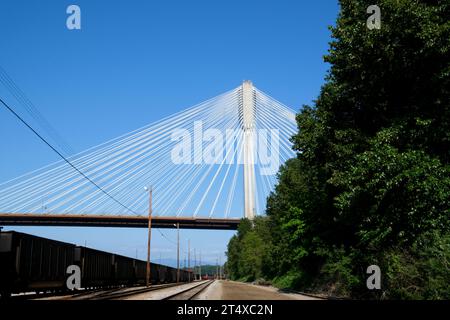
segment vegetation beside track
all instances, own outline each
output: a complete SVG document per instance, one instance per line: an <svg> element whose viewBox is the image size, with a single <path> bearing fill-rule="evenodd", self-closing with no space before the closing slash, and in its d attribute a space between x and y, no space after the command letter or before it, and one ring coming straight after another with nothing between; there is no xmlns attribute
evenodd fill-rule
<svg viewBox="0 0 450 320"><path fill-rule="evenodd" d="M444 0L426 1L381 0L376 3L381 9L381 29L370 30L366 27L367 7L373 3L367 0L342 0L340 13L335 27L331 28L333 39L325 60L332 66L314 106L304 106L297 116L299 131L292 139L298 155L280 168L278 185L269 198L265 216L258 218L252 223L244 219L228 246L227 274L233 279L249 281L263 278L279 287L318 292L347 297L382 299L450 299L450 117L450 3ZM382 274L381 290L367 290L367 266L376 264L380 267Z"/></svg>

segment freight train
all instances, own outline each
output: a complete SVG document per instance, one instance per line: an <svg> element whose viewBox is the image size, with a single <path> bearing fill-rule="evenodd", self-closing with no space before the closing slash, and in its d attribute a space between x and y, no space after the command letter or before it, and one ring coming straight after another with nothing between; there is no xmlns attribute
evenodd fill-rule
<svg viewBox="0 0 450 320"><path fill-rule="evenodd" d="M31 292L62 292L67 290L66 282L68 277L67 268L72 265L79 266L81 273L81 288L89 289L121 286L144 285L146 281L146 261L131 258L119 255L27 234L11 231L0 232L0 292L1 298L8 298L12 293ZM151 284L177 282L177 268L151 263ZM193 278L193 274L185 270L180 270L180 282L185 282Z"/></svg>

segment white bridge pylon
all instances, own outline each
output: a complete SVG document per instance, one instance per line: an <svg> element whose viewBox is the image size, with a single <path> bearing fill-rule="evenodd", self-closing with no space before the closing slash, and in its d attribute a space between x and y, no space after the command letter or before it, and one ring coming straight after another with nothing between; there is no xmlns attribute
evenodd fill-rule
<svg viewBox="0 0 450 320"><path fill-rule="evenodd" d="M256 138L255 133L255 103L253 85L250 81L243 81L241 97L242 96L241 108L240 112L242 112L241 124L244 132L243 148L244 158L244 173L244 216L249 219L253 219L256 213L256 202L255 195L256 189L255 170L254 166L255 160L256 143L255 142Z"/></svg>
<svg viewBox="0 0 450 320"><path fill-rule="evenodd" d="M66 162L60 161L0 184L0 213L46 214L115 215L147 216L148 197L143 187L153 186L153 215L159 216L234 218L246 217L252 219L258 214L264 214L267 197L275 186L279 167L287 160L295 156L290 140L297 130L294 111L253 86L250 81L245 81L241 86L194 106L141 128L69 157L71 163L98 186L90 182Z"/></svg>

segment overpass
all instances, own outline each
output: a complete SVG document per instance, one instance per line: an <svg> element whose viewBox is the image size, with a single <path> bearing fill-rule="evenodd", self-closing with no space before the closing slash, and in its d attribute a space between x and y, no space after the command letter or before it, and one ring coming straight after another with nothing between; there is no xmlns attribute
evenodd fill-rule
<svg viewBox="0 0 450 320"><path fill-rule="evenodd" d="M10 214L0 213L0 226L60 226L83 227L112 227L135 228L148 228L148 217L144 216L97 215L63 214L38 214L20 213ZM177 224L183 229L202 229L225 230L236 230L241 219L231 219L192 217L156 216L152 218L152 228L176 228Z"/></svg>

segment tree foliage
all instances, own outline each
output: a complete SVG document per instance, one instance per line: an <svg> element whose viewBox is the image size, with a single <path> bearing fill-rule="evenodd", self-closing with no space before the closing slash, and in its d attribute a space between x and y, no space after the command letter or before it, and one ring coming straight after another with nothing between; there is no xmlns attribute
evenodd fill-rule
<svg viewBox="0 0 450 320"><path fill-rule="evenodd" d="M280 286L325 291L331 294L369 298L450 298L449 280L450 196L450 22L450 2L442 0L428 1L406 0L381 0L377 3L381 10L381 29L368 30L366 8L373 3L365 0L342 0L336 26L331 28L333 38L325 61L330 64L330 69L319 95L313 106L304 106L297 116L299 132L291 138L298 157L290 160L280 168L277 187L268 199L266 216L253 222L245 221L228 246L228 272L233 278L250 280L261 278L271 279ZM365 287L366 267L377 263L382 271L382 291L370 291Z"/></svg>

